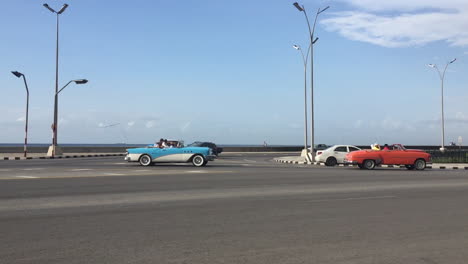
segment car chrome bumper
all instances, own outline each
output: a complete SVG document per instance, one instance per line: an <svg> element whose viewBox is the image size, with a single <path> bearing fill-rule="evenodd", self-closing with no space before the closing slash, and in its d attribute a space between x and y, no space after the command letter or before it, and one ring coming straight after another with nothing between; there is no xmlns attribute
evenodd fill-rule
<svg viewBox="0 0 468 264"><path fill-rule="evenodd" d="M343 163L345 164L352 165L356 165L359 163L356 161L352 161L344 159Z"/></svg>

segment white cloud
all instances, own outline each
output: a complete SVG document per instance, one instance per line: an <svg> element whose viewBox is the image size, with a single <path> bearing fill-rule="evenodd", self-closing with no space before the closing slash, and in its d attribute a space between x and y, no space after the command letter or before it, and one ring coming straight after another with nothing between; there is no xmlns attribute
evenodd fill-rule
<svg viewBox="0 0 468 264"><path fill-rule="evenodd" d="M135 125L135 121L131 121L126 124L130 127L133 127Z"/></svg>
<svg viewBox="0 0 468 264"><path fill-rule="evenodd" d="M98 127L102 128L103 126L104 128L105 124L101 122L101 123L98 124Z"/></svg>
<svg viewBox="0 0 468 264"><path fill-rule="evenodd" d="M153 120L149 120L151 121L147 121L145 125L146 128L153 128L156 124L157 123Z"/></svg>
<svg viewBox="0 0 468 264"><path fill-rule="evenodd" d="M302 124L295 123L291 123L287 125L289 126L287 127L294 129L299 129L304 127L304 125Z"/></svg>
<svg viewBox="0 0 468 264"><path fill-rule="evenodd" d="M361 0L341 0L351 5L356 9L352 11L348 11L331 13L331 17L321 21L327 30L337 32L348 39L370 43L386 47L401 47L421 45L436 41L445 41L454 46L468 46L468 11L468 1L464 0L448 0L443 2L434 0L425 1L419 0L406 1L400 0L391 1Z"/></svg>
<svg viewBox="0 0 468 264"><path fill-rule="evenodd" d="M467 116L462 112L458 112L455 114L455 118L459 120L468 120L468 116Z"/></svg>
<svg viewBox="0 0 468 264"><path fill-rule="evenodd" d="M59 126L60 125L64 125L69 123L69 121L68 120L64 118L60 118L58 121Z"/></svg>
<svg viewBox="0 0 468 264"><path fill-rule="evenodd" d="M386 130L396 130L400 129L402 125L401 121L392 119L391 118L387 118L381 121L381 127Z"/></svg>
<svg viewBox="0 0 468 264"><path fill-rule="evenodd" d="M181 132L184 133L189 129L191 125L191 121L190 121L186 123L181 127Z"/></svg>
<svg viewBox="0 0 468 264"><path fill-rule="evenodd" d="M15 121L20 122L24 122L25 121L25 117L20 117Z"/></svg>
<svg viewBox="0 0 468 264"><path fill-rule="evenodd" d="M360 128L361 128L363 124L363 121L361 120L356 120L354 124L354 128L357 128L355 129Z"/></svg>

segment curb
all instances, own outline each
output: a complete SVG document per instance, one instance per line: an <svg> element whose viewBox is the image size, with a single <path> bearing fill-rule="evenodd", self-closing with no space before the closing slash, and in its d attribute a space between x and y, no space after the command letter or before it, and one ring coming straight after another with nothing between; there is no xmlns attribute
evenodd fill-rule
<svg viewBox="0 0 468 264"><path fill-rule="evenodd" d="M465 166L457 166L437 165L432 164L426 166L426 169L431 169L452 170L468 170L468 164ZM293 161L277 159L273 160L278 163L293 164L310 165L325 166L325 164L323 163L314 162L313 164L308 164L307 162L303 161ZM407 168L403 165L379 165L375 167L388 168ZM337 168L338 167L356 167L357 169L357 165L342 164L338 164Z"/></svg>
<svg viewBox="0 0 468 264"><path fill-rule="evenodd" d="M101 157L120 156L125 156L125 154L97 154L93 155L68 155L52 157L41 156L39 157L0 157L0 160L22 160L41 159L59 159L76 158L95 157Z"/></svg>

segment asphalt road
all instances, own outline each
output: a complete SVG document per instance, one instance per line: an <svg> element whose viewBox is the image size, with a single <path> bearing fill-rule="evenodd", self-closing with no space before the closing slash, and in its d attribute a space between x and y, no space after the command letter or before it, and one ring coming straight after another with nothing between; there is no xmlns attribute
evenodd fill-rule
<svg viewBox="0 0 468 264"><path fill-rule="evenodd" d="M203 168L197 168L186 165L157 165L149 168L123 162L121 158L92 158L55 160L0 161L0 263L258 263L425 263L468 263L468 171L409 171L402 169L379 169L368 171L351 168L314 167L272 163L273 155L246 155L227 155Z"/></svg>

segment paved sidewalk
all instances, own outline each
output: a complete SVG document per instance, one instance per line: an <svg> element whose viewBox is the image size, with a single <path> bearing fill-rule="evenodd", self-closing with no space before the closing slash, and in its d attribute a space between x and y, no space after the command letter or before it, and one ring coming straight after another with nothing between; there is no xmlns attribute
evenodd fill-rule
<svg viewBox="0 0 468 264"><path fill-rule="evenodd" d="M325 164L323 163L319 163L315 162L312 164L308 164L305 158L304 157L296 156L290 156L288 157L279 157L274 159L274 161L280 163L297 164L308 165L325 166ZM441 169L468 170L468 163L433 163L431 164L427 164L426 168L429 169ZM394 165L380 165L377 167L390 168L405 168L404 166ZM357 167L356 165L342 164L337 165L340 167Z"/></svg>
<svg viewBox="0 0 468 264"><path fill-rule="evenodd" d="M27 158L26 156L25 158L23 153L0 153L0 161L5 160L10 160L43 159L56 159L73 158L96 157L122 156L126 155L123 153L68 153L61 155L60 155L53 157L47 157L45 153L28 153Z"/></svg>

